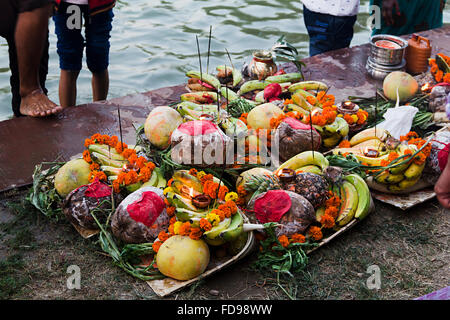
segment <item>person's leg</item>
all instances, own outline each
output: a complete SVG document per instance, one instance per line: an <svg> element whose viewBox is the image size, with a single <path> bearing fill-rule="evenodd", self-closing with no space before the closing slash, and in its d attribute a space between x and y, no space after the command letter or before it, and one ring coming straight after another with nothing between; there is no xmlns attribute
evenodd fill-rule
<svg viewBox="0 0 450 320"><path fill-rule="evenodd" d="M77 88L76 84L79 73L79 71L73 70L66 70L60 69L59 93L59 97L60 103L62 107L66 107L75 106L76 104Z"/></svg>
<svg viewBox="0 0 450 320"><path fill-rule="evenodd" d="M17 57L15 44L13 36L12 38L7 38L9 55L9 63L11 74L10 78L10 82L12 98L12 106L13 112L15 116L20 116L20 105L21 101L20 92L20 87L19 72L17 62Z"/></svg>
<svg viewBox="0 0 450 320"><path fill-rule="evenodd" d="M93 72L92 75L92 83L93 101L99 101L106 100L108 94L109 88L109 76L108 69L104 69L106 70L98 72Z"/></svg>
<svg viewBox="0 0 450 320"><path fill-rule="evenodd" d="M353 38L354 34L354 25L357 19L357 16L349 16L347 17L335 17L331 25L334 31L332 34L332 46L333 50L349 47Z"/></svg>
<svg viewBox="0 0 450 320"><path fill-rule="evenodd" d="M310 45L309 50L310 56L312 56L326 52L332 50L332 49L328 40L329 36L328 32L327 32L329 24L329 15L325 15L310 11L303 5L303 12L304 20L310 40Z"/></svg>
<svg viewBox="0 0 450 320"><path fill-rule="evenodd" d="M304 18L310 39L310 56L312 56L329 51L349 47L354 34L353 27L356 21L356 16L342 17L335 16L313 12L304 7Z"/></svg>
<svg viewBox="0 0 450 320"><path fill-rule="evenodd" d="M113 12L111 8L110 10L97 14L88 18L86 25L86 48L87 64L89 69L92 73L92 81L93 101L97 101L106 100L109 89L109 74L108 70L109 60L109 53L110 45L109 40L112 27Z"/></svg>
<svg viewBox="0 0 450 320"><path fill-rule="evenodd" d="M57 36L57 51L59 58L60 73L59 92L59 99L62 107L76 106L77 87L76 84L79 73L82 67L82 61L84 45L84 40L81 31L81 26L73 26L69 29L67 22L69 17L73 14L73 11L66 12L70 6L62 2L53 18L55 25L55 32ZM77 5L69 5L73 7Z"/></svg>
<svg viewBox="0 0 450 320"><path fill-rule="evenodd" d="M30 11L25 11L18 14L15 32L15 42L18 65L20 84L20 93L21 99L20 112L22 115L39 116L47 116L59 112L62 108L48 99L43 90L40 84L39 72L42 55L46 46L48 27L48 20L50 16L53 4L49 3L48 4Z"/></svg>

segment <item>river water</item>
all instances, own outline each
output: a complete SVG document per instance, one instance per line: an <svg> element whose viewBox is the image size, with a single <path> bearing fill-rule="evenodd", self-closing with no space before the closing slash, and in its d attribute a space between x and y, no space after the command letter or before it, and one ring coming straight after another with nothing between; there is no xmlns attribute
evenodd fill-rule
<svg viewBox="0 0 450 320"><path fill-rule="evenodd" d="M211 51L209 65L210 73L217 65L230 63L225 52L228 50L236 67L240 67L254 49L270 48L281 35L285 35L287 41L297 48L301 57L308 57L308 38L302 15L302 5L300 0L151 0L119 0L114 10L115 15L111 40L110 65L110 91L108 99L182 83L186 80L185 72L191 69L198 69L199 65L195 35L198 35L202 57L202 69L206 70L209 31L212 27ZM12 117L9 79L9 61L6 41L0 37L0 121ZM58 104L58 90L59 68L53 22L50 18L50 51L49 71L47 83L50 98ZM367 43L371 33L365 24L369 16L368 0L362 0L352 45ZM77 104L87 103L92 100L90 74L84 61L78 81L78 91ZM450 5L446 5L444 23L450 23Z"/></svg>

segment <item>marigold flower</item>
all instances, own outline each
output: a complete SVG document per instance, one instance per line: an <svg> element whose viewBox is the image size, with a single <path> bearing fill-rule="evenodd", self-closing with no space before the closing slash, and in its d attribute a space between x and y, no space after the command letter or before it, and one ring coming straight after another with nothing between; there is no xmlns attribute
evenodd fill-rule
<svg viewBox="0 0 450 320"><path fill-rule="evenodd" d="M335 226L335 222L334 218L330 215L329 214L325 214L321 217L320 222L323 227L328 229L333 227Z"/></svg>
<svg viewBox="0 0 450 320"><path fill-rule="evenodd" d="M342 140L339 144L339 148L350 148L351 146L350 142L347 140Z"/></svg>
<svg viewBox="0 0 450 320"><path fill-rule="evenodd" d="M85 150L84 152L83 150L83 158L87 163L91 163L92 161L89 150Z"/></svg>
<svg viewBox="0 0 450 320"><path fill-rule="evenodd" d="M229 191L228 187L224 186L222 186L219 188L218 197L221 200L225 200L225 197L226 195Z"/></svg>
<svg viewBox="0 0 450 320"><path fill-rule="evenodd" d="M206 217L207 220L210 221L210 222L212 226L216 226L221 222L220 218L217 214L211 213L209 213Z"/></svg>
<svg viewBox="0 0 450 320"><path fill-rule="evenodd" d="M95 170L99 170L100 168L100 167L97 163L93 162L90 164L90 169L91 171Z"/></svg>
<svg viewBox="0 0 450 320"><path fill-rule="evenodd" d="M198 171L194 168L192 168L189 170L189 174L195 176L197 176Z"/></svg>
<svg viewBox="0 0 450 320"><path fill-rule="evenodd" d="M166 241L169 237L169 233L168 235L165 231L161 231L158 235L158 239L162 242Z"/></svg>
<svg viewBox="0 0 450 320"><path fill-rule="evenodd" d="M180 229L183 224L184 223L180 221L176 221L173 226L174 226L173 232L175 233L173 234L178 234L176 235L180 234Z"/></svg>
<svg viewBox="0 0 450 320"><path fill-rule="evenodd" d="M289 246L289 240L286 235L280 235L282 236L278 237L278 240L282 246L286 248L287 247Z"/></svg>
<svg viewBox="0 0 450 320"><path fill-rule="evenodd" d="M231 201L236 201L238 198L238 194L235 192L230 192L226 194L225 199L226 202Z"/></svg>
<svg viewBox="0 0 450 320"><path fill-rule="evenodd" d="M194 240L199 240L202 236L203 234L200 228L191 228L190 232L189 237Z"/></svg>
<svg viewBox="0 0 450 320"><path fill-rule="evenodd" d="M176 207L172 206L170 206L166 208L166 212L169 217L171 217L175 215Z"/></svg>
<svg viewBox="0 0 450 320"><path fill-rule="evenodd" d="M323 237L323 236L322 232L320 228L316 226L311 226L308 231L308 234L313 240L318 241L322 239Z"/></svg>
<svg viewBox="0 0 450 320"><path fill-rule="evenodd" d="M300 234L293 234L291 238L293 243L305 243L306 241L306 239L304 235Z"/></svg>
<svg viewBox="0 0 450 320"><path fill-rule="evenodd" d="M207 231L211 230L212 226L210 222L205 218L201 218L199 222L199 225L202 230Z"/></svg>
<svg viewBox="0 0 450 320"><path fill-rule="evenodd" d="M152 248L155 253L157 253L159 250L162 244L162 242L160 241L156 241L152 244Z"/></svg>
<svg viewBox="0 0 450 320"><path fill-rule="evenodd" d="M179 234L183 236L189 236L191 230L191 226L189 222L183 222L179 228Z"/></svg>

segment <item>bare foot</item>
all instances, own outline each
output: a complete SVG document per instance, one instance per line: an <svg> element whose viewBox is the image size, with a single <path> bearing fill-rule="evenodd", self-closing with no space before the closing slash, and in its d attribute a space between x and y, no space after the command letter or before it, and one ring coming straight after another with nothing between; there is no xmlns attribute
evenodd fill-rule
<svg viewBox="0 0 450 320"><path fill-rule="evenodd" d="M33 117L43 117L58 113L62 110L62 107L57 105L50 100L48 98L41 89L37 89L21 99L20 112L23 115L27 115Z"/></svg>

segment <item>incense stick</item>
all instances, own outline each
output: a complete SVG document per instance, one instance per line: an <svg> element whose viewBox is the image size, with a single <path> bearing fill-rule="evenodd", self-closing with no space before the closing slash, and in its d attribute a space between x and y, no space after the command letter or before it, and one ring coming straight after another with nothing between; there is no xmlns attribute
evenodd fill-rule
<svg viewBox="0 0 450 320"><path fill-rule="evenodd" d="M309 116L310 120L310 128L311 142L312 154L314 160L314 146L313 133L312 118L312 114L313 110L311 110L311 112Z"/></svg>
<svg viewBox="0 0 450 320"><path fill-rule="evenodd" d="M121 148L123 148L123 138L122 133L121 118L120 109L120 105L117 105L118 114L119 126L119 132L120 136Z"/></svg>
<svg viewBox="0 0 450 320"><path fill-rule="evenodd" d="M378 89L379 88L375 87L376 88L375 99L375 136L377 136L377 115L378 99Z"/></svg>
<svg viewBox="0 0 450 320"><path fill-rule="evenodd" d="M198 37L196 34L196 38L197 48L199 61L200 73L200 79L201 83L203 83L202 78L202 70L201 57L199 44Z"/></svg>
<svg viewBox="0 0 450 320"><path fill-rule="evenodd" d="M207 62L207 66L206 73L208 73L209 68L209 64L210 50L211 38L212 30L212 26L210 25L209 39L208 42L208 49Z"/></svg>
<svg viewBox="0 0 450 320"><path fill-rule="evenodd" d="M231 57L227 49L225 47L226 52L230 62L232 68L234 69L234 65L233 65Z"/></svg>

